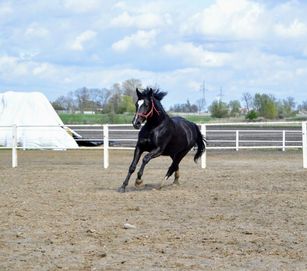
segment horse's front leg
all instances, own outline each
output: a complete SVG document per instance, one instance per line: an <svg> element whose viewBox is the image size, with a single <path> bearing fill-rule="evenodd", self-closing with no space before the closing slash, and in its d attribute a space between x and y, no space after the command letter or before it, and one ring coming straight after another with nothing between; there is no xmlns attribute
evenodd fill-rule
<svg viewBox="0 0 307 271"><path fill-rule="evenodd" d="M129 182L129 180L132 174L135 170L138 162L143 152L140 148L140 147L137 146L134 152L134 156L128 171L128 173L121 187L119 187L118 191L121 192L125 192L125 189Z"/></svg>
<svg viewBox="0 0 307 271"><path fill-rule="evenodd" d="M142 182L141 180L144 170L145 167L148 162L152 159L157 157L161 155L163 151L162 148L158 147L150 152L144 156L141 167L140 168L137 174L137 178L136 183L140 183Z"/></svg>

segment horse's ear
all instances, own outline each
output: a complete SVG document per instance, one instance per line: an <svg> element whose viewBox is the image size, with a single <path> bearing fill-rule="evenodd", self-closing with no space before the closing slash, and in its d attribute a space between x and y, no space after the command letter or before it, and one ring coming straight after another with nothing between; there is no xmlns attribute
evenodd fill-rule
<svg viewBox="0 0 307 271"><path fill-rule="evenodd" d="M148 95L150 97L152 97L154 92L152 88L149 88Z"/></svg>
<svg viewBox="0 0 307 271"><path fill-rule="evenodd" d="M142 94L139 90L140 89L136 88L136 93L138 98L141 98Z"/></svg>

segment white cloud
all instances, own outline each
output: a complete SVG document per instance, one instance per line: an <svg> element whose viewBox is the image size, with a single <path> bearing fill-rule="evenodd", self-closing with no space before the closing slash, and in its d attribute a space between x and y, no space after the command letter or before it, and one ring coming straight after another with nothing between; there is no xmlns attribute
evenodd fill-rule
<svg viewBox="0 0 307 271"><path fill-rule="evenodd" d="M98 8L100 8L102 1L98 0L85 0L87 1L81 0L64 0L64 7L69 10L73 12L78 13L94 12L98 10Z"/></svg>
<svg viewBox="0 0 307 271"><path fill-rule="evenodd" d="M28 61L39 55L40 53L41 52L37 51L33 50L35 51L24 51L20 52L18 56L21 61Z"/></svg>
<svg viewBox="0 0 307 271"><path fill-rule="evenodd" d="M97 33L96 32L91 30L86 30L88 31L83 32L76 37L74 41L71 45L70 47L72 50L83 51L85 43L89 42L90 41L95 38Z"/></svg>
<svg viewBox="0 0 307 271"><path fill-rule="evenodd" d="M25 36L31 38L44 38L48 36L49 35L49 31L45 28L36 23L32 23L25 31Z"/></svg>
<svg viewBox="0 0 307 271"><path fill-rule="evenodd" d="M205 50L200 46L196 46L191 43L178 43L176 44L168 44L163 47L164 50L168 55L178 57L180 58L187 64L195 66L214 67L218 67L222 66L226 64L231 60L231 56L229 53L217 52Z"/></svg>
<svg viewBox="0 0 307 271"><path fill-rule="evenodd" d="M291 24L287 25L279 23L280 24L276 24L275 28L276 34L284 38L299 38L303 36L306 36L307 32L307 25L297 19L294 19L294 20Z"/></svg>
<svg viewBox="0 0 307 271"><path fill-rule="evenodd" d="M306 6L298 3L297 1L290 1L271 6L267 5L265 1L261 2L253 0L216 0L212 4L191 16L186 21L181 24L180 29L183 35L189 34L221 39L226 41L237 40L249 40L257 42L261 41L270 45L274 45L279 43L278 39L301 39L306 40L307 32L307 21L303 11Z"/></svg>
<svg viewBox="0 0 307 271"><path fill-rule="evenodd" d="M10 3L6 2L8 3L3 2L5 3L0 3L0 22L3 20L1 19L5 20L7 16L11 15L13 13L13 9Z"/></svg>
<svg viewBox="0 0 307 271"><path fill-rule="evenodd" d="M177 4L171 1L139 1L132 3L132 1L121 1L116 3L113 6L113 8L128 12L134 14L165 14L165 12L168 12L173 10L175 5Z"/></svg>
<svg viewBox="0 0 307 271"><path fill-rule="evenodd" d="M33 75L37 76L41 75L45 75L49 73L50 74L51 70L53 74L54 70L54 67L47 63L42 63L37 65L33 68L32 72L33 74Z"/></svg>
<svg viewBox="0 0 307 271"><path fill-rule="evenodd" d="M120 1L120 2L115 3L113 7L119 9L123 10L127 9L127 5L126 2L124 2Z"/></svg>
<svg viewBox="0 0 307 271"><path fill-rule="evenodd" d="M62 95L81 86L107 87L132 77L141 79L144 84L158 85L169 92L166 100L175 103L183 101L190 97L197 99L199 84L205 79L207 88L218 93L219 87L223 87L225 99L245 90L268 91L280 98L282 89L286 96L294 96L301 100L306 99L307 18L305 1L223 0L197 1L179 0L161 1L117 0L113 1L93 0L64 0L26 1L32 9L25 9L22 1L0 0L0 22L1 32L0 73L1 89L10 88L25 90L39 88L49 96ZM136 69L125 69L132 66Z"/></svg>
<svg viewBox="0 0 307 271"><path fill-rule="evenodd" d="M20 76L26 75L28 72L28 67L22 61L21 63L17 57L7 56L1 56L0 54L0 75L3 80L7 80L11 78L14 78Z"/></svg>
<svg viewBox="0 0 307 271"><path fill-rule="evenodd" d="M214 3L193 16L183 24L182 31L186 33L200 33L204 35L231 38L256 39L264 35L266 30L263 26L264 14L264 7L260 4L256 2L245 0L218 0Z"/></svg>
<svg viewBox="0 0 307 271"><path fill-rule="evenodd" d="M152 46L155 42L157 31L153 30L149 31L147 31L140 30L135 33L129 36L127 36L120 40L112 44L112 48L114 51L121 52L127 51L130 47L148 48Z"/></svg>
<svg viewBox="0 0 307 271"><path fill-rule="evenodd" d="M193 91L199 91L201 89L201 85L199 81L192 81L190 79L187 83L188 90L189 89L191 89Z"/></svg>
<svg viewBox="0 0 307 271"><path fill-rule="evenodd" d="M56 69L53 65L44 62L26 61L20 58L8 56L0 56L0 78L5 81L8 80L15 80L15 78L23 78L23 82L26 78L26 81L31 81L32 78L38 78L38 77L51 79L56 73Z"/></svg>
<svg viewBox="0 0 307 271"><path fill-rule="evenodd" d="M126 11L111 20L111 26L116 27L135 27L139 29L150 29L157 28L165 24L169 24L170 22L167 15L164 16L164 17L159 14L149 13L145 13L137 15L131 15L127 12Z"/></svg>

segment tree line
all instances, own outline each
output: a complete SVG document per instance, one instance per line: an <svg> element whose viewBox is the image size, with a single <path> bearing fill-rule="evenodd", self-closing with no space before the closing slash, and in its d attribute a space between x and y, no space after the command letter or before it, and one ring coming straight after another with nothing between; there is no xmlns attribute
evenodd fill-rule
<svg viewBox="0 0 307 271"><path fill-rule="evenodd" d="M110 88L88 88L84 87L68 93L67 95L58 97L52 104L57 111L64 111L72 113L77 112L83 113L87 111L98 113L112 113L117 114L130 113L135 111L136 92L135 91L136 88L143 88L142 83L139 79L130 79L125 81L121 84L117 83ZM250 120L261 118L270 119L285 118L295 116L298 111L303 111L307 112L307 100L297 106L293 97L288 97L285 99L277 99L272 95L264 93L257 93L253 96L248 92L244 92L240 100L232 100L227 103L219 99L215 100L207 107L212 117L218 118L231 117L237 117L243 115ZM195 113L204 111L205 100L201 99L194 104L188 100L184 103L171 105L169 112Z"/></svg>
<svg viewBox="0 0 307 271"><path fill-rule="evenodd" d="M58 97L55 101L51 102L56 111L64 111L72 113L78 112L83 113L87 111L98 113L110 113L121 114L127 112L134 112L135 108L134 104L136 99L136 95L135 88L142 88L142 84L140 80L136 79L130 79L125 81L121 84L117 83L110 88L91 88L83 87L78 89L74 91L69 92L67 95Z"/></svg>
<svg viewBox="0 0 307 271"><path fill-rule="evenodd" d="M285 99L276 99L276 97L272 95L263 93L256 93L254 96L247 92L243 93L241 100L243 105L242 106L239 100L234 100L229 102L228 104L220 100L216 100L209 106L209 110L212 116L219 118L232 116L233 117L241 115L245 115L246 119L253 120L258 118L271 119L280 119L292 117L296 115L300 111L307 111L307 101L302 102L302 104L296 105L295 101L293 97L288 97Z"/></svg>

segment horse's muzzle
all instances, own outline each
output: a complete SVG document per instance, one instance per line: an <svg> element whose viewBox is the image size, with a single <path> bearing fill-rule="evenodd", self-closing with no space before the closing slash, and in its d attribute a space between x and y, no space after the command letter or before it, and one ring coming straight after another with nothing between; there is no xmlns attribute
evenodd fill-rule
<svg viewBox="0 0 307 271"><path fill-rule="evenodd" d="M133 127L138 130L139 129L141 128L141 122L136 122L138 123L133 123Z"/></svg>
<svg viewBox="0 0 307 271"><path fill-rule="evenodd" d="M138 130L139 128L140 130L143 121L142 117L141 117L137 115L135 115L133 120L132 123L134 128Z"/></svg>

